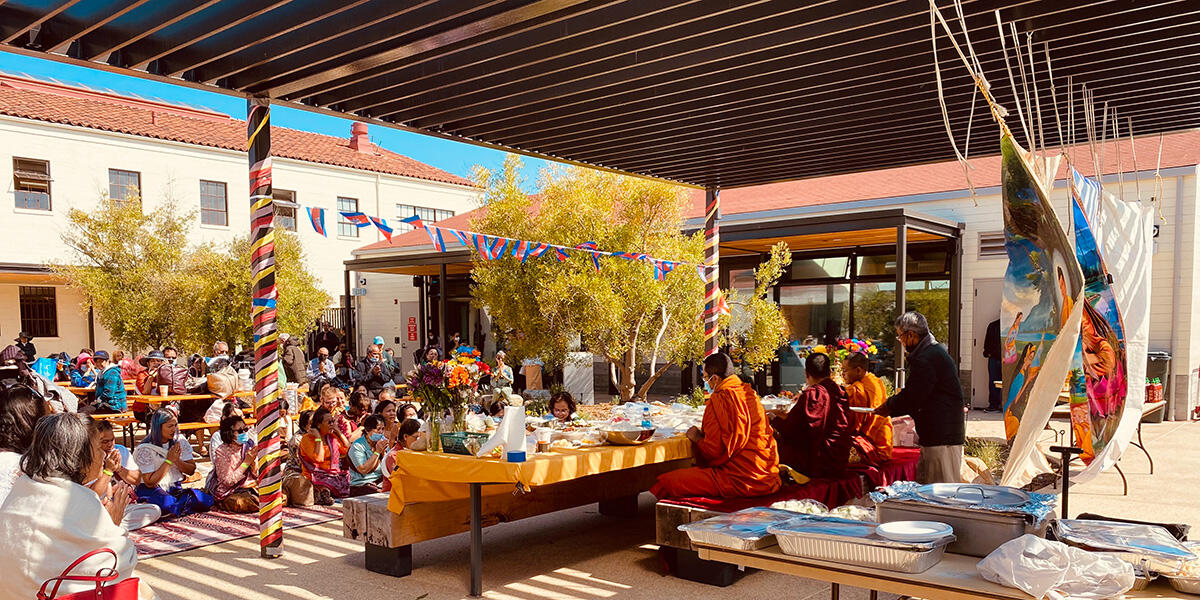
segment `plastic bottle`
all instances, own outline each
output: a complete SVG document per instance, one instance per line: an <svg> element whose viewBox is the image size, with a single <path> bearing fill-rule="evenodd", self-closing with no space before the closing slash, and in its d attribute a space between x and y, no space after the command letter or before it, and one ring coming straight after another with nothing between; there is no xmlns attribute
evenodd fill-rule
<svg viewBox="0 0 1200 600"><path fill-rule="evenodd" d="M641 427L647 429L652 428L653 426L650 416L650 410L649 405L643 408Z"/></svg>

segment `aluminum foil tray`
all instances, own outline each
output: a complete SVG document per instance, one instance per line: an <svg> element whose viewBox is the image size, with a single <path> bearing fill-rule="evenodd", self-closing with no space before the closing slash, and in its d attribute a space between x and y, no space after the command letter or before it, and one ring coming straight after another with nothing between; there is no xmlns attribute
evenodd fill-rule
<svg viewBox="0 0 1200 600"><path fill-rule="evenodd" d="M955 539L952 535L932 543L922 544L906 544L883 539L861 524L842 526L837 523L815 523L809 520L799 519L767 529L774 535L782 551L793 556L835 563L907 573L922 573L941 561L948 545Z"/></svg>
<svg viewBox="0 0 1200 600"><path fill-rule="evenodd" d="M678 530L686 532L692 543L697 544L739 550L755 550L774 545L775 539L767 530L772 525L779 524L795 518L796 513L782 510L766 508L750 508L678 526Z"/></svg>

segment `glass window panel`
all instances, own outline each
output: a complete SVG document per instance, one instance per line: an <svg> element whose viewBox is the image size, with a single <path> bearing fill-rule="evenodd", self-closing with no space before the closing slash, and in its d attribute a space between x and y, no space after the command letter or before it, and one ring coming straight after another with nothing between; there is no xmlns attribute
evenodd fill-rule
<svg viewBox="0 0 1200 600"><path fill-rule="evenodd" d="M789 339L807 345L818 343L828 343L848 335L849 302L850 290L849 283L808 286L785 286L780 288L780 308L789 329ZM803 362L789 348L780 350L780 389L792 391L801 389L805 382Z"/></svg>
<svg viewBox="0 0 1200 600"><path fill-rule="evenodd" d="M57 324L56 297L56 291L54 287L31 286L19 286L19 309L21 324L21 330L27 332L34 338L49 338L58 337Z"/></svg>
<svg viewBox="0 0 1200 600"><path fill-rule="evenodd" d="M13 163L15 208L50 211L51 207L49 161L13 157Z"/></svg>
<svg viewBox="0 0 1200 600"><path fill-rule="evenodd" d="M793 260L790 270L790 278L794 280L813 279L844 278L848 276L849 257L826 257L828 258L806 259Z"/></svg>
<svg viewBox="0 0 1200 600"><path fill-rule="evenodd" d="M410 231L415 228L410 223L398 222L402 219L416 215L420 217L422 221L434 223L451 217L455 214L453 211L403 204L396 204L396 211L397 222L394 227L398 231Z"/></svg>
<svg viewBox="0 0 1200 600"><path fill-rule="evenodd" d="M295 192L288 190L273 189L274 213L275 217L274 222L275 226L290 231L297 231L297 209L295 205Z"/></svg>
<svg viewBox="0 0 1200 600"><path fill-rule="evenodd" d="M358 200L354 198L338 197L337 201L338 219L338 236L359 238L359 232L358 227L340 215L341 212L358 212Z"/></svg>
<svg viewBox="0 0 1200 600"><path fill-rule="evenodd" d="M201 194L201 216L202 224L222 226L228 226L226 183L200 180Z"/></svg>
<svg viewBox="0 0 1200 600"><path fill-rule="evenodd" d="M910 249L907 255L907 273L912 274L939 274L948 273L947 252L943 249ZM861 277L877 275L895 275L896 261L895 253L886 255L858 256L857 275Z"/></svg>
<svg viewBox="0 0 1200 600"><path fill-rule="evenodd" d="M118 202L123 202L132 198L136 198L140 196L140 173L131 171L116 169L109 169L109 198Z"/></svg>
<svg viewBox="0 0 1200 600"><path fill-rule="evenodd" d="M879 352L877 356L879 362L874 372L881 376L891 376L895 362L894 355L896 340L894 327L895 311L895 282L881 282L877 283L857 283L855 287L855 337L875 341ZM949 343L949 280L928 281L910 282L906 284L906 309L919 311L926 316L931 332L939 342Z"/></svg>

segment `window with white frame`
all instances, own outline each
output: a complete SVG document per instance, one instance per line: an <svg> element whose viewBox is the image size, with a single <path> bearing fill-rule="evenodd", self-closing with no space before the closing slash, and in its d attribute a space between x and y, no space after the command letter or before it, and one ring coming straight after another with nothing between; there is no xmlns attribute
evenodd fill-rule
<svg viewBox="0 0 1200 600"><path fill-rule="evenodd" d="M43 160L13 157L13 166L15 207L21 209L51 211L51 181L48 161Z"/></svg>
<svg viewBox="0 0 1200 600"><path fill-rule="evenodd" d="M346 197L338 197L337 201L338 219L338 235L344 237L359 237L358 227L340 214L343 212L358 212L358 199Z"/></svg>
<svg viewBox="0 0 1200 600"><path fill-rule="evenodd" d="M290 231L297 231L297 217L298 205L295 199L296 195L294 191L275 189L273 191L274 223L276 227Z"/></svg>
<svg viewBox="0 0 1200 600"><path fill-rule="evenodd" d="M223 182L200 180L201 202L201 223L207 225L228 226L227 185Z"/></svg>
<svg viewBox="0 0 1200 600"><path fill-rule="evenodd" d="M421 218L423 222L436 222L447 219L455 215L455 211L403 204L396 204L396 211L397 222L395 228L399 231L410 231L415 227L399 220L410 217L415 214Z"/></svg>

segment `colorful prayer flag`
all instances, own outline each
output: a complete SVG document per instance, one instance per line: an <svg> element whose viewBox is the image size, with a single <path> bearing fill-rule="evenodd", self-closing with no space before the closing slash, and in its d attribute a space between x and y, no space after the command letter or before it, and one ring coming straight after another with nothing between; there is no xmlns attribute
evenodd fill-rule
<svg viewBox="0 0 1200 600"><path fill-rule="evenodd" d="M419 215L414 214L412 216L401 219L402 222L407 223L413 226L414 228L419 229L424 227L423 222Z"/></svg>
<svg viewBox="0 0 1200 600"><path fill-rule="evenodd" d="M307 210L310 220L315 232L323 236L327 237L327 235L324 224L325 210L321 208L309 207Z"/></svg>
<svg viewBox="0 0 1200 600"><path fill-rule="evenodd" d="M393 232L393 228L388 225L385 219L371 216L370 220L385 237L389 242L392 238Z"/></svg>
<svg viewBox="0 0 1200 600"><path fill-rule="evenodd" d="M350 212L340 211L339 214L352 224L359 228L368 227L371 223L369 218L365 213L359 212Z"/></svg>
<svg viewBox="0 0 1200 600"><path fill-rule="evenodd" d="M465 247L471 247L471 244L466 236L463 231L455 229L445 229L448 231Z"/></svg>
<svg viewBox="0 0 1200 600"><path fill-rule="evenodd" d="M569 256L564 247L554 246L556 260L560 262L566 260Z"/></svg>
<svg viewBox="0 0 1200 600"><path fill-rule="evenodd" d="M430 225L425 227L426 232L429 237L434 248L440 252L446 252L446 247L445 242L441 232L441 229L435 226Z"/></svg>

